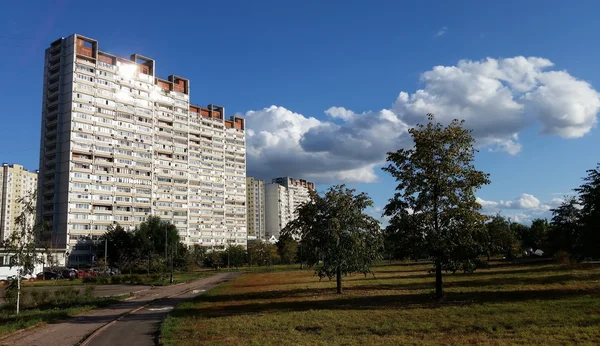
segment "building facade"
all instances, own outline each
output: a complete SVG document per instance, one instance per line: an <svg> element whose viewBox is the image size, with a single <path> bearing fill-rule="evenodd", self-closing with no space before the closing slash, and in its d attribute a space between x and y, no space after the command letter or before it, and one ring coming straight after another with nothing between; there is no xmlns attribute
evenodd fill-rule
<svg viewBox="0 0 600 346"><path fill-rule="evenodd" d="M279 238L280 232L289 222L297 217L297 208L310 199L310 194L314 189L314 183L301 179L296 179L288 177L273 178L271 183L265 185L265 202L266 220L265 239Z"/></svg>
<svg viewBox="0 0 600 346"><path fill-rule="evenodd" d="M79 255L74 245L96 239L111 226L118 224L131 230L153 214L176 225L182 242L221 249L229 243L246 245L245 120L236 116L226 121L223 107L214 105L202 107L190 103L190 80L172 74L166 79L157 78L155 60L134 53L127 59L101 51L97 40L75 34L52 43L45 53L44 87L41 131L39 195L38 199L40 216L51 225L52 246L65 249L84 263L88 255L84 247Z"/></svg>
<svg viewBox="0 0 600 346"><path fill-rule="evenodd" d="M247 223L248 239L265 239L265 186L263 180L254 179L253 177L246 177L246 194L247 216Z"/></svg>
<svg viewBox="0 0 600 346"><path fill-rule="evenodd" d="M25 202L34 197L38 182L38 173L25 170L21 165L15 164L11 165L4 163L0 172L0 241L9 237L12 232L16 227L16 218L20 215L23 210L22 198ZM32 214L30 224L33 224L36 215ZM35 207L36 201L32 201Z"/></svg>

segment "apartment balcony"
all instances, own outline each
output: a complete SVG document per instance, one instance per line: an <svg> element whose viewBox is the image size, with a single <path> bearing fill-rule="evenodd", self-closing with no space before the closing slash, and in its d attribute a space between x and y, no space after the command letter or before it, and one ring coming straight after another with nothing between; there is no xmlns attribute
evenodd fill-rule
<svg viewBox="0 0 600 346"><path fill-rule="evenodd" d="M116 78L115 81L118 84L130 87L136 87L136 84L134 80L132 79L126 79Z"/></svg>
<svg viewBox="0 0 600 346"><path fill-rule="evenodd" d="M117 69L115 65L109 64L101 61L97 61L96 67L102 70L108 71L113 73L117 73L116 72Z"/></svg>
<svg viewBox="0 0 600 346"><path fill-rule="evenodd" d="M57 86L56 88L48 89L46 97L49 99L56 96L57 98L59 94L59 89Z"/></svg>
<svg viewBox="0 0 600 346"><path fill-rule="evenodd" d="M96 64L88 60L84 59L78 57L76 61L77 64L80 64L88 66L94 68L96 67ZM79 71L81 70L76 70ZM83 69L82 71L84 71ZM87 72L86 70L85 72Z"/></svg>

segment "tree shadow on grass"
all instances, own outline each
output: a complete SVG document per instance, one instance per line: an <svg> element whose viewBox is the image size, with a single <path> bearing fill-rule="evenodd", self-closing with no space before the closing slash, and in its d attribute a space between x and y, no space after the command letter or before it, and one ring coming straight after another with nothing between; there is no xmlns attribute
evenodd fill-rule
<svg viewBox="0 0 600 346"><path fill-rule="evenodd" d="M499 275L522 274L546 272L551 273L559 271L570 271L572 268L556 266L546 266L542 267L504 270L497 270L491 271L487 269L479 269L473 273L466 273L458 272L453 274L451 273L444 273L444 277L469 277L486 276ZM370 280L374 280L378 281L385 280L414 279L433 278L434 273L429 273L425 270L421 270L422 274L386 276L382 277L377 275L379 273L375 273L375 277L369 275L367 278L361 277L350 276L348 281Z"/></svg>
<svg viewBox="0 0 600 346"><path fill-rule="evenodd" d="M485 279L480 279L453 281L446 280L444 284L444 288L468 288L494 286L550 285L564 283L575 280L579 282L592 282L600 280L600 273L590 275L588 274L569 274L530 278L505 278L501 277ZM307 288L285 289L237 294L224 294L200 296L195 300L198 301L216 303L223 302L257 300L270 300L296 298L306 298L331 294L335 289L328 287L326 288ZM395 291L404 290L433 290L435 285L433 276L430 276L431 281L423 282L402 282L391 284L380 283L376 284L368 284L369 281L364 281L360 285L358 281L354 281L346 282L344 289L347 293L372 291L391 290ZM406 295L395 295L400 299ZM494 293L503 293L494 291Z"/></svg>
<svg viewBox="0 0 600 346"><path fill-rule="evenodd" d="M446 306L459 306L488 303L516 302L534 300L549 300L574 297L600 293L600 289L592 290L571 290L553 289L551 290L507 291L503 292L481 291L464 293L448 292L444 301L440 303L435 301L432 293L420 293L400 295L354 296L346 297L332 294L331 299L314 301L298 300L298 301L258 303L242 303L235 305L224 305L212 304L208 307L196 309L192 308L177 309L171 313L175 317L200 316L207 318L215 318L253 314L269 312L292 311L296 312L312 310L375 310L398 309L429 308L438 308ZM226 302L230 299L219 300L215 298L214 303Z"/></svg>
<svg viewBox="0 0 600 346"><path fill-rule="evenodd" d="M591 275L585 274L571 274L559 275L531 278L522 277L516 278L500 278L478 279L470 280L450 281L446 280L444 283L444 288L470 288L475 287L498 286L546 285L566 283L572 281L584 282L588 281L592 282L600 280L600 273ZM365 290L409 290L434 289L434 278L431 276L431 282L400 283L393 284L356 285L348 287L348 290L354 290L358 291Z"/></svg>

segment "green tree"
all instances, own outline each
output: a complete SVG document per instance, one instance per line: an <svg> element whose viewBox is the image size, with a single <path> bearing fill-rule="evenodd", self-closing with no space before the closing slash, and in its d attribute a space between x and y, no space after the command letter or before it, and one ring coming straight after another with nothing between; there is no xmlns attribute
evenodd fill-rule
<svg viewBox="0 0 600 346"><path fill-rule="evenodd" d="M514 222L510 222L510 227L513 232L519 241L520 242L521 250L525 249L527 247L523 245L523 239L529 232L529 226L520 223Z"/></svg>
<svg viewBox="0 0 600 346"><path fill-rule="evenodd" d="M138 246L141 253L140 259L147 260L147 272L149 273L153 267L165 270L170 257L168 255L169 249L174 249L180 241L176 226L167 221L162 221L159 216L150 216L146 221L141 223L137 230L136 228L134 237L135 241Z"/></svg>
<svg viewBox="0 0 600 346"><path fill-rule="evenodd" d="M193 257L192 259L192 254L188 246L180 242L174 250L173 257L173 267L178 270L183 270L185 271L190 269L194 264Z"/></svg>
<svg viewBox="0 0 600 346"><path fill-rule="evenodd" d="M580 216L581 226L576 244L574 250L576 256L580 259L587 258L600 258L600 162L595 169L587 170L587 176L583 179L584 183L574 190L578 193L579 203L581 206Z"/></svg>
<svg viewBox="0 0 600 346"><path fill-rule="evenodd" d="M427 256L422 246L422 235L417 231L416 218L406 211L403 211L392 217L389 224L384 231L384 245L386 249L386 253L393 258L400 259L411 258L416 260Z"/></svg>
<svg viewBox="0 0 600 346"><path fill-rule="evenodd" d="M547 237L549 226L548 220L539 218L533 220L531 226L522 233L521 241L524 248L544 249L544 242Z"/></svg>
<svg viewBox="0 0 600 346"><path fill-rule="evenodd" d="M557 208L551 209L552 213L552 218L550 227L548 231L546 243L546 249L551 256L559 251L564 251L570 254L574 254L576 246L579 242L579 233L581 229L581 213L578 200L574 197L567 197Z"/></svg>
<svg viewBox="0 0 600 346"><path fill-rule="evenodd" d="M222 257L222 253L218 251L214 250L208 252L205 257L204 260L204 265L207 267L213 268L213 269L217 270L222 267L223 263Z"/></svg>
<svg viewBox="0 0 600 346"><path fill-rule="evenodd" d="M245 262L246 250L243 246L239 245L231 245L226 248L224 258L226 258L228 267L233 267L238 268L243 266Z"/></svg>
<svg viewBox="0 0 600 346"><path fill-rule="evenodd" d="M298 244L291 236L283 234L285 235L281 235L277 243L276 242L277 251L282 263L287 264L292 264L296 261L296 257L298 250Z"/></svg>
<svg viewBox="0 0 600 346"><path fill-rule="evenodd" d="M200 267L202 266L207 253L207 247L202 246L197 244L194 244L191 250L191 253L192 261L196 266Z"/></svg>
<svg viewBox="0 0 600 346"><path fill-rule="evenodd" d="M307 252L312 252L312 256L307 257L307 265L312 266L319 264L318 259L322 259L322 265L316 268L317 275L321 278L325 277L332 278L336 276L337 292L342 294L342 276L354 272L368 273L373 262L381 257L382 244L383 240L380 226L378 221L365 213L366 208L372 206L372 200L364 193L356 194L354 189L349 189L342 185L330 187L323 197L313 192L310 201L302 205L297 209L298 217L287 224L281 234L288 236L295 236L301 239Z"/></svg>
<svg viewBox="0 0 600 346"><path fill-rule="evenodd" d="M414 142L414 149L402 149L388 153L387 160L390 164L382 169L394 177L398 183L395 194L385 209L384 214L391 217L390 226L401 228L407 217L411 219L409 231L415 246L424 249L434 260L436 279L436 296L440 299L443 295L442 269L453 271L460 270L469 272L475 270L479 263L479 257L483 249L478 241L484 228L485 217L479 213L481 206L476 202L475 191L490 182L486 173L476 170L472 163L476 152L473 138L469 130L463 128L464 121L453 120L446 128L436 122L433 114L428 114L429 123L425 125L420 124L409 130Z"/></svg>
<svg viewBox="0 0 600 346"><path fill-rule="evenodd" d="M104 235L101 235L99 245L97 248L96 258L101 259L105 259L105 247L104 242L107 242L106 247L108 260L107 263L110 267L114 267L119 269L122 271L131 271L137 259L137 245L134 239L134 234L126 231L123 227L118 224L115 227L111 226Z"/></svg>
<svg viewBox="0 0 600 346"><path fill-rule="evenodd" d="M498 214L490 218L490 219L486 226L485 238L483 244L487 248L488 260L490 255L496 255L501 254L508 258L512 258L516 253L519 248L518 244L518 240L513 230L511 229L509 220L499 214Z"/></svg>
<svg viewBox="0 0 600 346"><path fill-rule="evenodd" d="M21 211L15 220L15 228L11 231L3 242L3 246L9 256L9 264L10 268L17 267L17 276L13 283L9 285L8 290L16 290L16 313L19 314L20 310L21 284L22 277L33 274L36 264L44 262L43 255L36 252L40 237L44 229L44 224L36 222L36 193L34 192L26 195L15 201L21 205ZM7 295L11 295L9 291Z"/></svg>
<svg viewBox="0 0 600 346"><path fill-rule="evenodd" d="M248 251L249 262L251 265L264 266L268 265L271 259L270 256L271 252L269 244L263 241L258 240L250 243L249 242L247 251Z"/></svg>

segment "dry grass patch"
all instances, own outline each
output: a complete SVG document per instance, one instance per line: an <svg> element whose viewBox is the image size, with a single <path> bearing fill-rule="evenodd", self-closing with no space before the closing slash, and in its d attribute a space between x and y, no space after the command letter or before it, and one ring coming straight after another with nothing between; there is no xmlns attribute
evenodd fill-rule
<svg viewBox="0 0 600 346"><path fill-rule="evenodd" d="M481 270L469 275L459 274L445 276L446 299L442 302L434 301L434 277L426 272L431 268L429 264L401 263L375 267L374 276L355 275L344 278L345 294L335 295L335 281L319 281L310 270L247 274L192 301L181 304L163 324L163 339L166 345L363 345L418 344L431 345L480 344L489 345L523 343L546 344L550 345L568 343L599 344L600 337L600 267L564 267L548 263L516 263L494 262L489 270Z"/></svg>

